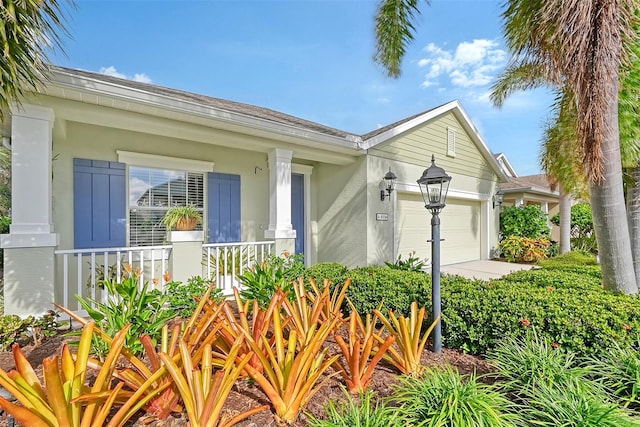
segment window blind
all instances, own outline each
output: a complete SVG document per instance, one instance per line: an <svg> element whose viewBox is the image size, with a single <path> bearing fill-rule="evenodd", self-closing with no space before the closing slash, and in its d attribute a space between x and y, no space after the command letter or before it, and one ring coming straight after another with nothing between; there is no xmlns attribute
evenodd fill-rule
<svg viewBox="0 0 640 427"><path fill-rule="evenodd" d="M204 215L204 181L203 174L181 171L140 167L129 167L129 246L142 246L163 245L166 235L166 227L160 222L170 207L179 206L194 205ZM202 224L199 224L197 229L202 230Z"/></svg>

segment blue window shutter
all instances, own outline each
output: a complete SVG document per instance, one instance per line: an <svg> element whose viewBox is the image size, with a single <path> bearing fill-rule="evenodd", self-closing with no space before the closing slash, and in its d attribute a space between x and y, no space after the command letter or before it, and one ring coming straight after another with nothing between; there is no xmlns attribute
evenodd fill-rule
<svg viewBox="0 0 640 427"><path fill-rule="evenodd" d="M209 243L220 243L237 242L241 241L241 230L240 175L216 173L208 173L208 217Z"/></svg>
<svg viewBox="0 0 640 427"><path fill-rule="evenodd" d="M91 248L121 247L126 245L126 194L125 167L123 163L82 159L75 158L74 163L74 245L76 249Z"/></svg>
<svg viewBox="0 0 640 427"><path fill-rule="evenodd" d="M295 231L296 229L295 251L298 255L304 253L305 247L304 199L304 175L300 174L291 174L291 210L292 226Z"/></svg>

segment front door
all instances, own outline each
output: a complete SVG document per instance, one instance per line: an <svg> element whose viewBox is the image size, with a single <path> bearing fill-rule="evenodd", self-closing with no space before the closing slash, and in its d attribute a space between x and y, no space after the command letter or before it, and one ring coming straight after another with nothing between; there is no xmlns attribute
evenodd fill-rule
<svg viewBox="0 0 640 427"><path fill-rule="evenodd" d="M295 252L303 254L305 250L305 228L304 195L304 174L293 174L291 177L291 209L292 227L296 231Z"/></svg>

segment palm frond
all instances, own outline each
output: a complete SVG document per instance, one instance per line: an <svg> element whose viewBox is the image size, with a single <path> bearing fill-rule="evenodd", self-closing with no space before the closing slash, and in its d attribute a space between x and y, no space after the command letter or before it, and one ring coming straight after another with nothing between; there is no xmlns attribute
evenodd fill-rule
<svg viewBox="0 0 640 427"><path fill-rule="evenodd" d="M375 20L375 24L376 42L377 50L374 57L374 61L382 65L390 77L399 77L401 73L401 63L406 51L407 46L414 40L414 35L415 31L414 22L416 17L420 12L418 8L418 0L382 0L379 6Z"/></svg>

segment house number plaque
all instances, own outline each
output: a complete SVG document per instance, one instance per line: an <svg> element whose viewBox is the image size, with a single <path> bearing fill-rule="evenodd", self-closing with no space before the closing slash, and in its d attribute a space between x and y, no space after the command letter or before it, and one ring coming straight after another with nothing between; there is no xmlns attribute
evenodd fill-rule
<svg viewBox="0 0 640 427"><path fill-rule="evenodd" d="M379 221L388 221L388 214L386 213L376 213L376 220Z"/></svg>

